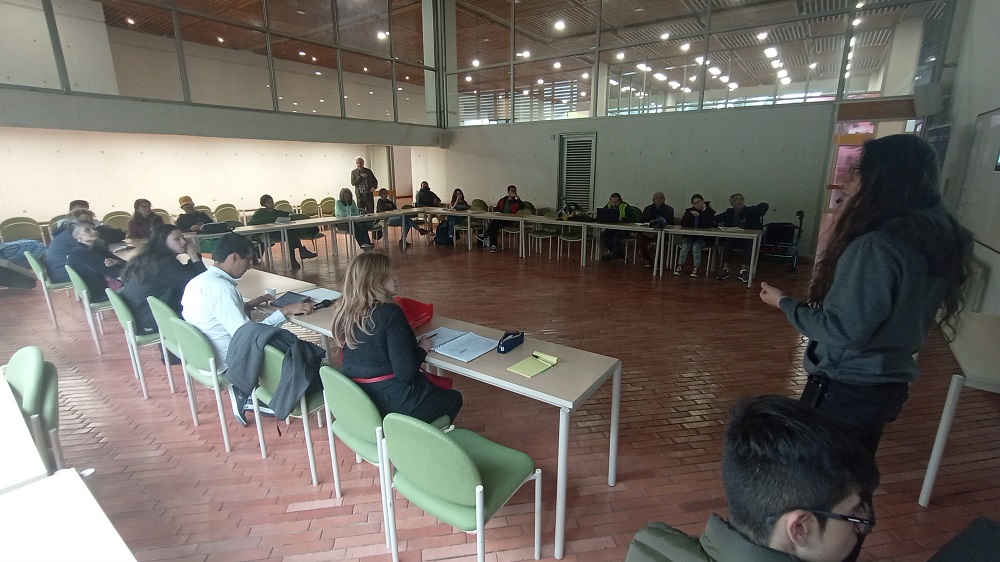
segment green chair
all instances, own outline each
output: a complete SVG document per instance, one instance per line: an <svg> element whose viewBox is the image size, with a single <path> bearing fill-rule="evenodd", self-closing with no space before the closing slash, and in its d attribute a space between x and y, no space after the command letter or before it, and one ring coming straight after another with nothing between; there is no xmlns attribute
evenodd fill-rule
<svg viewBox="0 0 1000 562"><path fill-rule="evenodd" d="M173 218L167 210L158 208L151 210L158 215L163 219L164 224L173 224Z"/></svg>
<svg viewBox="0 0 1000 562"><path fill-rule="evenodd" d="M572 243L578 242L583 243L582 227L578 228L575 226L560 226L557 236L557 260L561 259L563 244L565 242L567 246L567 254Z"/></svg>
<svg viewBox="0 0 1000 562"><path fill-rule="evenodd" d="M199 426L198 409L192 379L214 391L226 453L232 451L222 402L222 388L231 386L229 380L223 375L219 373L212 345L198 328L179 318L172 318L170 322L178 343L192 414L194 425Z"/></svg>
<svg viewBox="0 0 1000 562"><path fill-rule="evenodd" d="M489 210L489 206L484 200L478 199L474 199L470 204L471 210L484 212Z"/></svg>
<svg viewBox="0 0 1000 562"><path fill-rule="evenodd" d="M214 212L215 220L218 222L225 222L231 226L243 226L239 210L232 204L225 203L218 206Z"/></svg>
<svg viewBox="0 0 1000 562"><path fill-rule="evenodd" d="M311 218L320 217L320 207L318 202L313 198L307 198L302 201L299 206L299 213L309 216Z"/></svg>
<svg viewBox="0 0 1000 562"><path fill-rule="evenodd" d="M445 433L422 421L392 412L383 419L384 437L381 442L383 458L394 467L394 472L386 471L386 501L388 505L388 530L393 562L399 562L392 488L399 492L413 504L442 521L469 533L476 532L478 562L485 562L484 528L487 521L529 480L535 481L535 559L540 559L541 527L541 472L528 455L489 440L471 431L458 429Z"/></svg>
<svg viewBox="0 0 1000 562"><path fill-rule="evenodd" d="M330 217L335 216L335 209L336 199L332 197L328 197L323 199L319 202L319 207L321 216L326 217Z"/></svg>
<svg viewBox="0 0 1000 562"><path fill-rule="evenodd" d="M506 249L506 241L508 238L515 237L519 241L520 239L521 225L519 221L500 228L500 236L503 249ZM522 209L516 212L515 216L529 217L534 214L528 209ZM504 220L503 216L499 216L498 220Z"/></svg>
<svg viewBox="0 0 1000 562"><path fill-rule="evenodd" d="M72 266L67 265L65 268L69 276L74 289L79 300L81 301L96 348L99 356L103 353L101 347L99 338L95 324L95 319L101 335L104 335L103 324L103 312L111 309L110 303L106 302L101 302L91 303L89 290L84 280Z"/></svg>
<svg viewBox="0 0 1000 562"><path fill-rule="evenodd" d="M140 357L138 351L139 347L146 347L160 343L160 337L158 333L146 334L137 334L135 329L136 323L132 312L123 298L111 288L105 289L109 301L125 333L125 339L133 368L135 377L139 380L144 399L148 399L148 392Z"/></svg>
<svg viewBox="0 0 1000 562"><path fill-rule="evenodd" d="M132 217L132 214L124 211L114 211L105 215L101 222L104 225L119 229L128 234L128 224Z"/></svg>
<svg viewBox="0 0 1000 562"><path fill-rule="evenodd" d="M213 210L207 206L203 205L195 205L195 210L199 212L203 212L215 221Z"/></svg>
<svg viewBox="0 0 1000 562"><path fill-rule="evenodd" d="M317 227L304 227L298 234L300 240L307 240L312 241L314 248L314 252L318 253L318 246L316 242L318 240L324 241L325 253L328 261L330 256L329 248L326 236L320 229L316 229L315 233L311 235L303 232L304 231L313 229ZM307 214L301 213L293 213L291 216L292 221L308 219L312 217Z"/></svg>
<svg viewBox="0 0 1000 562"><path fill-rule="evenodd" d="M540 253L542 249L542 241L548 238L549 244L548 259L551 259L552 242L558 233L558 226L544 224L542 225L534 225L528 233L529 241L528 252L527 254L530 258L532 246L536 244ZM558 214L553 212L545 213L545 218L556 219Z"/></svg>
<svg viewBox="0 0 1000 562"><path fill-rule="evenodd" d="M50 474L64 467L58 432L58 374L54 365L44 360L41 350L33 345L16 351L0 373L7 381L19 402L20 409L40 455Z"/></svg>
<svg viewBox="0 0 1000 562"><path fill-rule="evenodd" d="M167 374L171 394L176 392L170 359L170 352L180 358L180 348L170 320L179 317L174 310L161 300L154 296L148 296L147 300L158 329L158 333L160 337L161 350Z"/></svg>
<svg viewBox="0 0 1000 562"><path fill-rule="evenodd" d="M282 368L285 353L270 345L266 345L264 349L264 361L258 373L258 385L251 394L262 459L267 458L267 454L263 428L259 405L261 401L268 403L272 400L281 378ZM312 482L313 486L318 486L318 478L312 439L309 423L309 416L315 412L320 412L324 407L324 394L320 391L309 395L304 395L300 398L299 405L289 414L289 418L302 418L303 426Z"/></svg>
<svg viewBox="0 0 1000 562"><path fill-rule="evenodd" d="M3 220L0 224L0 239L4 242L9 242L17 240L36 240L44 243L44 238L41 225L36 221L28 217L16 217Z"/></svg>
<svg viewBox="0 0 1000 562"><path fill-rule="evenodd" d="M527 201L522 201L522 207L525 209L530 211L533 216L536 212L536 207L531 203Z"/></svg>
<svg viewBox="0 0 1000 562"><path fill-rule="evenodd" d="M55 328L58 329L58 325L49 293L53 291L60 291L65 290L68 296L73 286L72 282L56 283L49 281L45 267L36 257L29 252L24 252L25 257L36 277L40 282L49 312L50 316Z"/></svg>
<svg viewBox="0 0 1000 562"><path fill-rule="evenodd" d="M280 200L275 203L275 209L282 210L292 213L294 209L288 200Z"/></svg>

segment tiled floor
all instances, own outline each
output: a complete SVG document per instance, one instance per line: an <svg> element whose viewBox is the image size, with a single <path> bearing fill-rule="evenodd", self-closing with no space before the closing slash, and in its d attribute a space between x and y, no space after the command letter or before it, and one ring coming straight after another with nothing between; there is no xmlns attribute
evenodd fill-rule
<svg viewBox="0 0 1000 562"><path fill-rule="evenodd" d="M641 266L594 262L581 269L577 257L550 262L544 254L520 261L512 250L494 254L418 244L404 253L392 247L400 294L434 303L438 313L502 329L524 329L528 335L623 359L624 364L618 486L607 487L607 439L610 399L607 385L574 415L570 441L567 561L621 561L633 533L648 520L662 520L696 534L710 513L726 511L719 475L721 433L729 405L749 393L798 394L803 381L800 363L803 344L779 313L761 304L756 293L733 280L680 277L653 278ZM184 390L171 396L156 350L142 350L151 397L144 402L132 374L121 330L113 317L107 322L103 356L97 357L78 303L59 294L54 297L61 329L54 334L39 291L0 291L0 362L23 345L37 344L60 369L62 410L61 433L68 461L77 468L94 467L93 490L138 560L389 560L381 524L376 471L367 464L357 465L347 449L339 449L345 497L335 499L325 431L314 431L321 486L311 486L300 424L266 423L270 458L261 460L255 431L229 422L234 451L225 454L211 393L198 392L202 425L194 427ZM934 332L920 356L923 372L900 419L888 427L878 458L884 476L876 502L878 525L866 544L863 560L925 560L978 514L997 514L1000 504L1000 396L969 389L963 396L930 509L915 504L950 377L958 367L942 337ZM530 454L544 471L543 557L552 557L557 410L460 377L455 384L467 400L458 424ZM474 558L475 540L399 501L402 561ZM525 489L492 521L486 534L487 560L499 562L532 559L531 493ZM343 247L339 258L309 260L297 276L338 287L347 264ZM801 295L807 283L808 265L793 274L782 264L762 264L760 279Z"/></svg>

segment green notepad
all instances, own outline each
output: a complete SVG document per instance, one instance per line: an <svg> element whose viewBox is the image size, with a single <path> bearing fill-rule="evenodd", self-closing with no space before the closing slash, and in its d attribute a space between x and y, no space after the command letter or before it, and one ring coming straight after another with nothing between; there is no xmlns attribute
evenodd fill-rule
<svg viewBox="0 0 1000 562"><path fill-rule="evenodd" d="M508 370L526 377L530 378L548 369L558 363L558 357L551 355L542 353L537 351L532 353L532 356L525 359L508 368Z"/></svg>

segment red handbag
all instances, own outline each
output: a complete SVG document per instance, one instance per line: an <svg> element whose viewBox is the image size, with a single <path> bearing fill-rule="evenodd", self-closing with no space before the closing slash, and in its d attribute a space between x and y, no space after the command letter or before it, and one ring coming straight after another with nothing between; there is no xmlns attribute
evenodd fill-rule
<svg viewBox="0 0 1000 562"><path fill-rule="evenodd" d="M398 296L394 296L394 300L401 308L410 326L413 330L430 322L433 316L433 304L425 303L404 297Z"/></svg>

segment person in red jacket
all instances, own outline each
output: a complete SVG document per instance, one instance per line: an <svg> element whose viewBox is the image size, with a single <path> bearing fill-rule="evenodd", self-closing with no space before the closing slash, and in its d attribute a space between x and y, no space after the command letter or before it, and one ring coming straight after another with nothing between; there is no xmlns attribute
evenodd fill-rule
<svg viewBox="0 0 1000 562"><path fill-rule="evenodd" d="M507 189L507 196L500 199L495 206L494 211L509 214L515 214L524 207L522 202L517 193L517 187L513 185L509 185ZM499 230L503 227L514 223L512 221L496 220L491 220L486 229L485 233L479 235L478 238L485 246L489 246L491 254L497 251L496 241Z"/></svg>

